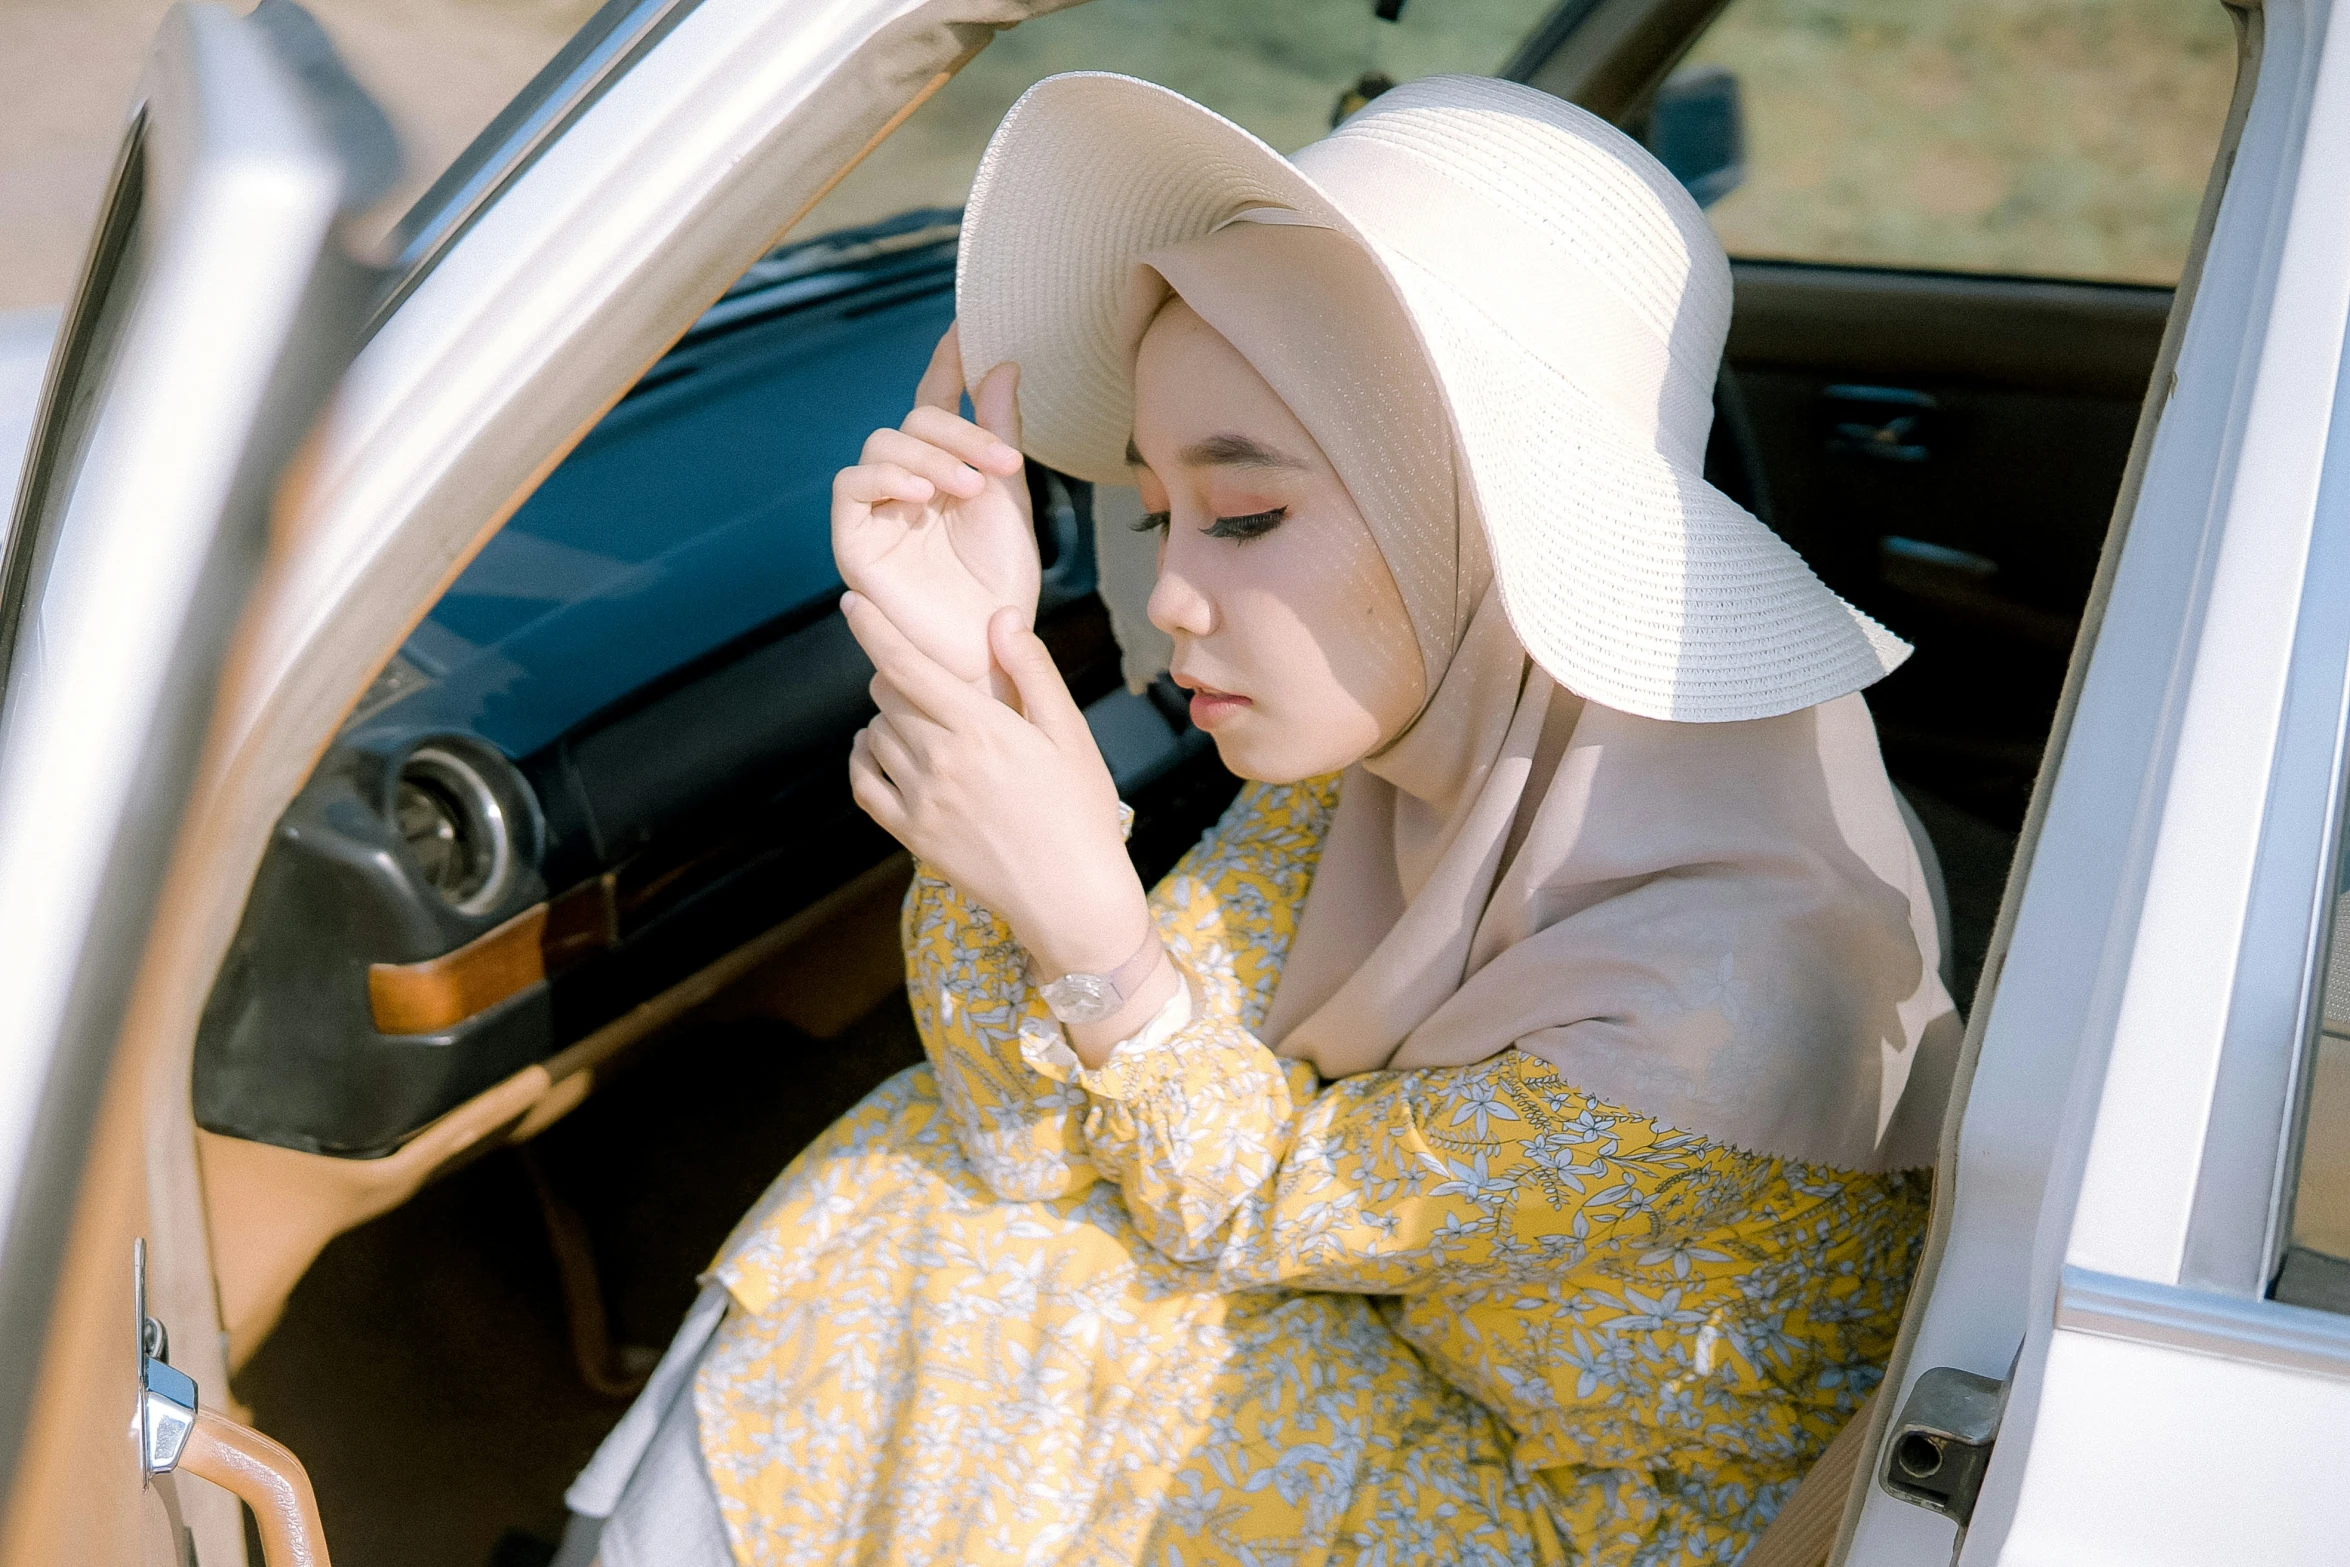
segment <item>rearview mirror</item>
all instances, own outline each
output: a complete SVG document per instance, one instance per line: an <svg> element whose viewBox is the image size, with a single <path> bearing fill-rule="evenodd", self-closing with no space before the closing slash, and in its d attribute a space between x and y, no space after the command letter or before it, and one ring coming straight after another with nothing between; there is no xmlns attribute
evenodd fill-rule
<svg viewBox="0 0 2350 1567"><path fill-rule="evenodd" d="M1737 188L1745 178L1742 101L1736 76L1720 66L1700 66L1677 72L1659 88L1649 119L1646 145L1704 208Z"/></svg>

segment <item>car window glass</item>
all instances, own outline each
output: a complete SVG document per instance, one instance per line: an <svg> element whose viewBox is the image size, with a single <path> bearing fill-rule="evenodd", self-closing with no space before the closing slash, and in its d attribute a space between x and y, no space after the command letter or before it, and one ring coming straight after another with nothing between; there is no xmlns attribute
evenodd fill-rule
<svg viewBox="0 0 2350 1567"><path fill-rule="evenodd" d="M1733 256L2170 284L2178 279L2231 96L2236 58L2233 31L2219 0L1732 0L1689 55L1686 69L1722 68L1736 76L1745 117L1745 179L1709 211Z"/></svg>
<svg viewBox="0 0 2350 1567"><path fill-rule="evenodd" d="M2273 1290L2278 1299L2350 1313L2350 856L2344 856L2328 947L2316 986L2317 1029L2312 1045L2295 1186L2291 1199L2285 1249Z"/></svg>
<svg viewBox="0 0 2350 1567"><path fill-rule="evenodd" d="M867 223L914 207L960 207L987 139L1010 105L1035 81L1064 70L1107 70L1138 76L1173 88L1238 122L1286 153L1328 133L1338 104L1369 76L1401 81L1442 72L1494 73L1553 7L1553 0L1414 0L1393 23L1380 20L1367 0L1093 0L1022 24L1002 35L877 150L796 229L804 235Z"/></svg>

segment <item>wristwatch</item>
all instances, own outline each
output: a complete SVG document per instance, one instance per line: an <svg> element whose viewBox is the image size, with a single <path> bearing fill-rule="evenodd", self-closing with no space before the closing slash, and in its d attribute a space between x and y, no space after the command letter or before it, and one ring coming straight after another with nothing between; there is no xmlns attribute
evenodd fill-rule
<svg viewBox="0 0 2350 1567"><path fill-rule="evenodd" d="M1038 986L1039 993L1054 1017L1065 1024L1092 1024L1114 1015L1154 972L1162 944L1154 922L1139 949L1110 973L1073 972Z"/></svg>

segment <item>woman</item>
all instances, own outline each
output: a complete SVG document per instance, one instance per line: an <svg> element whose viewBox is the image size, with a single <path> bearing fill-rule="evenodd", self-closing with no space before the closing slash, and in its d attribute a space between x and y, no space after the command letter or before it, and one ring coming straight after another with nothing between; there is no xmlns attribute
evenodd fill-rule
<svg viewBox="0 0 2350 1567"><path fill-rule="evenodd" d="M930 1063L889 1082L797 1159L737 1230L655 1383L571 1494L612 1567L643 1561L1734 1562L1881 1373L1915 1256L1953 1039L1928 883L1856 692L1906 653L1698 476L1728 305L1728 268L1691 201L1641 149L1591 116L1524 87L1453 77L1397 88L1291 162L1176 94L1119 77L1047 80L1007 116L974 185L958 279L961 314L902 429L877 433L835 487L835 545L880 710L851 761L856 799L919 860L904 919L910 990ZM1199 722L1247 785L1223 819L1147 899L1120 846L1122 810L1084 722L1031 630L1038 570L1018 476L1022 451L1099 484L1138 483L1159 568L1148 605ZM994 368L958 417L964 362Z"/></svg>

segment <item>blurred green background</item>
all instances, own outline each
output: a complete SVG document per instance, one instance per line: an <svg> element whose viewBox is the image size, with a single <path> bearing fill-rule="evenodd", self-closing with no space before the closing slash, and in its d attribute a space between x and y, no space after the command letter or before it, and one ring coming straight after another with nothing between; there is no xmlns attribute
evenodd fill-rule
<svg viewBox="0 0 2350 1567"><path fill-rule="evenodd" d="M2167 283L2176 280L2227 109L2235 68L2234 33L2218 0L1732 0L1685 63L1726 67L1740 79L1748 133L1748 179L1710 214L1729 251L1742 255ZM1027 85L1058 70L1115 69L1173 86L1289 151L1326 132L1339 94L1370 70L1404 80L1438 71L1496 71L1549 10L1548 0L1409 0L1399 24L1377 22L1367 0L1095 0L1007 33L919 112L801 227L805 234L875 219L914 205L960 203L991 128Z"/></svg>
<svg viewBox="0 0 2350 1567"><path fill-rule="evenodd" d="M2235 74L2234 32L2217 0L1736 0L1696 49L1691 61L1722 65L1739 75L1749 123L1749 181L1713 209L1716 229L1734 254L2169 282L2176 280L2223 124Z"/></svg>
<svg viewBox="0 0 2350 1567"><path fill-rule="evenodd" d="M1749 181L1713 211L1718 231L1734 254L2167 282L2176 277L2224 115L2235 66L2231 31L2218 0L1732 0L1690 59L1734 70L1746 95ZM1022 89L1056 70L1110 68L1159 80L1232 117L1286 152L1325 132L1338 96L1369 70L1404 79L1443 70L1494 71L1548 12L1554 0L1409 0L1399 24L1375 21L1370 0L1095 0L1004 34L800 225L801 234L962 199L988 133ZM169 0L0 0L0 308L58 302L70 283L142 52ZM308 0L398 122L413 154L408 196L423 186L594 8L594 0Z"/></svg>

